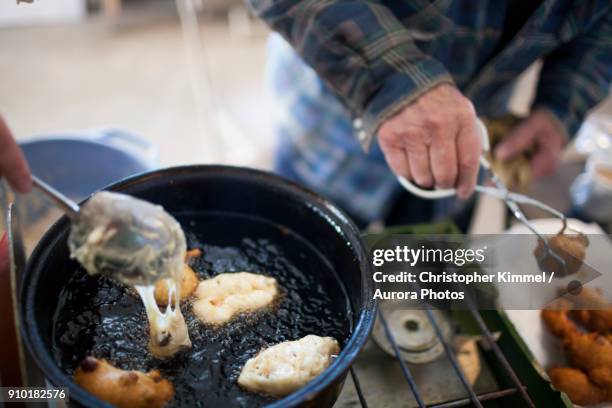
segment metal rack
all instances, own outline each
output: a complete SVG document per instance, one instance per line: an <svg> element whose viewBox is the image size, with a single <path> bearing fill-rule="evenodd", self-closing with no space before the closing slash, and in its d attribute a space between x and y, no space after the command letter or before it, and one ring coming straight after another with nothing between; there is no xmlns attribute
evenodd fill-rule
<svg viewBox="0 0 612 408"><path fill-rule="evenodd" d="M482 402L500 399L519 394L527 407L536 408L527 391L527 387L523 385L503 353L497 344L492 334L472 301L468 298L466 304L483 337L508 377L514 386L491 392L477 394L469 382L457 360L448 341L442 334L439 326L431 310L426 310L427 316L433 327L438 339L444 347L444 351L460 381L468 394L468 398L462 398L431 405L425 403L412 374L408 366L402 357L397 343L390 329L382 310L379 310L378 315L386 336L393 349L396 358L400 365L404 379L417 404L421 408L451 408L468 406L483 407ZM350 372L361 406L367 408L368 403L361 386L357 373L352 367Z"/></svg>

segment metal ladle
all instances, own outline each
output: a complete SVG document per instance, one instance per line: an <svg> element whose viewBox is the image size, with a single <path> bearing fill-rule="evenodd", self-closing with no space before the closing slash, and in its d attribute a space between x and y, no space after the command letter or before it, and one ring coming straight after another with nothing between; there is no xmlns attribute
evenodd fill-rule
<svg viewBox="0 0 612 408"><path fill-rule="evenodd" d="M101 274L113 277L128 285L150 285L162 278L172 277L174 271L182 270L186 246L185 236L178 222L160 206L123 194L105 191L95 193L81 206L37 177L33 176L33 185L51 199L71 220L71 227L68 243L72 258L77 259L90 274Z"/></svg>

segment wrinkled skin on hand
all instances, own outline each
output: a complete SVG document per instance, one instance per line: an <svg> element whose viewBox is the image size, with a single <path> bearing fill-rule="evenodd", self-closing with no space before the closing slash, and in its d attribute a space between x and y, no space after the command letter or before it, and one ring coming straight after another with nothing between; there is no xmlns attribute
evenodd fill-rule
<svg viewBox="0 0 612 408"><path fill-rule="evenodd" d="M481 150L481 141L476 128L476 113L470 101L455 87L449 84L440 84L422 95L418 99L384 122L378 130L378 141L387 162L395 174L413 181L421 187L456 188L459 198L466 198L474 191L479 165Z"/></svg>

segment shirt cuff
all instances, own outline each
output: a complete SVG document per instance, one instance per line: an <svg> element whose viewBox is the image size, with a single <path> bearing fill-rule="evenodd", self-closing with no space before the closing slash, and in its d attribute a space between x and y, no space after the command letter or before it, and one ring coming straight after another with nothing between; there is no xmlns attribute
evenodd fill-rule
<svg viewBox="0 0 612 408"><path fill-rule="evenodd" d="M410 71L398 72L386 78L378 91L372 98L365 108L362 119L362 129L358 134L359 140L363 148L367 150L380 126L388 119L416 100L421 96L436 86L443 83L455 84L453 80L442 64L436 60L428 57L412 65Z"/></svg>

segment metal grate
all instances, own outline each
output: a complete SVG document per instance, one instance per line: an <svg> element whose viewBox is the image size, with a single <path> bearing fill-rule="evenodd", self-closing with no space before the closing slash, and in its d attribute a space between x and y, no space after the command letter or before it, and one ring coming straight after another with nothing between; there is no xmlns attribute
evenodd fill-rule
<svg viewBox="0 0 612 408"><path fill-rule="evenodd" d="M476 393L463 372L449 343L442 334L436 319L431 311L427 310L427 316L431 323L438 339L444 347L445 353L469 397L431 405L425 403L412 374L408 366L402 357L397 343L390 329L382 310L379 310L378 315L386 336L393 349L395 356L401 367L401 371L408 386L407 391L411 392L420 408L451 408L469 406L483 407L482 402L504 398L512 395L519 394L527 406L535 408L534 404L527 392L527 388L523 385L494 339L492 334L472 301L468 298L466 304L485 340L513 385L515 387L480 394ZM368 406L367 400L362 390L360 382L355 370L351 368L351 374L361 406L367 408Z"/></svg>

